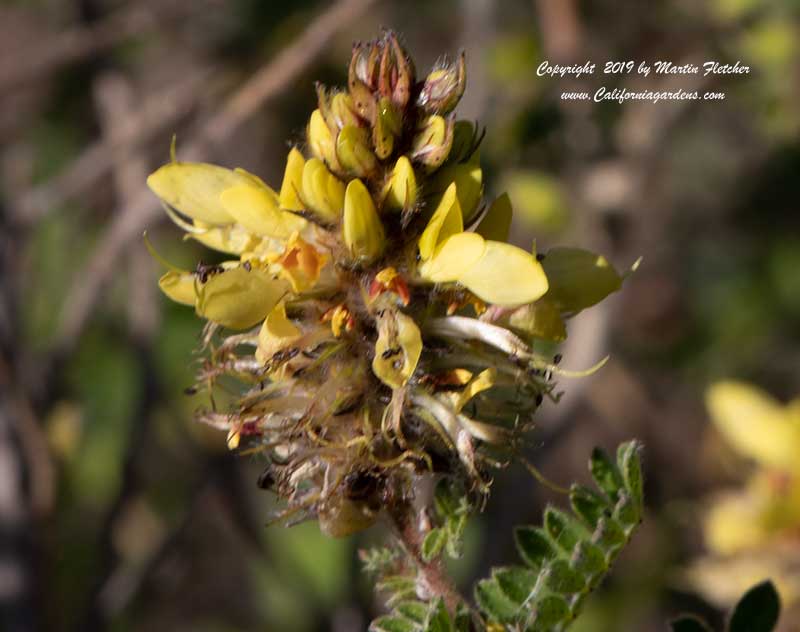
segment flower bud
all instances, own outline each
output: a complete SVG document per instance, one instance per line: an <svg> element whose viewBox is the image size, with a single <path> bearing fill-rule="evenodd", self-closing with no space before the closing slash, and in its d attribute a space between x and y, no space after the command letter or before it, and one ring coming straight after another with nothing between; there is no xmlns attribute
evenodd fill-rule
<svg viewBox="0 0 800 632"><path fill-rule="evenodd" d="M418 105L428 113L446 114L452 111L457 105L464 93L466 82L465 54L462 52L455 64L448 64L431 72L426 78L417 100Z"/></svg>
<svg viewBox="0 0 800 632"><path fill-rule="evenodd" d="M355 260L362 263L368 263L379 257L383 251L386 239L382 222L376 211L371 195L363 183L359 179L354 179L349 183L345 194L343 222L343 239L348 249Z"/></svg>
<svg viewBox="0 0 800 632"><path fill-rule="evenodd" d="M279 203L281 208L286 210L299 211L303 210L303 206L298 197L298 193L302 190L302 176L305 163L305 159L299 150L294 146L288 155L283 179L279 195Z"/></svg>
<svg viewBox="0 0 800 632"><path fill-rule="evenodd" d="M410 99L411 89L415 81L415 72L413 64L394 33L390 31L384 36L383 52L380 69L378 88L381 95L389 98L398 109L404 110Z"/></svg>
<svg viewBox="0 0 800 632"><path fill-rule="evenodd" d="M378 163L375 153L371 149L367 129L347 125L338 133L336 145L337 158L343 169L353 176L360 178L371 177L377 169Z"/></svg>
<svg viewBox="0 0 800 632"><path fill-rule="evenodd" d="M306 208L314 213L325 222L331 224L337 223L341 217L344 201L345 185L329 171L323 162L315 157L305 162L302 179L302 197Z"/></svg>
<svg viewBox="0 0 800 632"><path fill-rule="evenodd" d="M438 115L431 115L424 119L414 135L410 154L411 158L423 164L429 172L437 169L446 159L452 146L454 121L449 121Z"/></svg>
<svg viewBox="0 0 800 632"><path fill-rule="evenodd" d="M415 174L410 161L406 156L401 156L397 161L388 180L384 189L384 202L385 208L392 210L406 210L414 207L417 200L418 189Z"/></svg>
<svg viewBox="0 0 800 632"><path fill-rule="evenodd" d="M372 139L376 154L382 161L390 156L394 148L396 138L398 138L402 130L402 125L401 116L388 98L382 97L379 102L377 107L376 118L373 127Z"/></svg>
<svg viewBox="0 0 800 632"><path fill-rule="evenodd" d="M332 134L334 134L345 126L350 125L359 126L361 122L358 117L355 106L350 95L343 92L338 92L331 95L322 84L317 83L316 88L318 96L318 108Z"/></svg>
<svg viewBox="0 0 800 632"><path fill-rule="evenodd" d="M339 171L339 165L335 153L334 138L328 125L321 111L317 108L310 117L307 129L307 138L309 147L313 155L320 160L325 162L330 168Z"/></svg>
<svg viewBox="0 0 800 632"><path fill-rule="evenodd" d="M353 49L348 76L348 88L355 110L359 116L370 124L374 122L376 114L376 99L373 93L377 86L377 78L379 67L380 50L377 41L366 44L356 44Z"/></svg>

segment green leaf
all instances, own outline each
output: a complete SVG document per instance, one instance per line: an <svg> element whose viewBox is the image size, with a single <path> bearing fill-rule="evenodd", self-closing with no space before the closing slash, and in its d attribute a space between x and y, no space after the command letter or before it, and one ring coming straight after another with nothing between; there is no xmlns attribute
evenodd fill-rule
<svg viewBox="0 0 800 632"><path fill-rule="evenodd" d="M781 608L780 599L772 581L765 581L749 589L735 607L728 628L729 632L771 632L777 624Z"/></svg>
<svg viewBox="0 0 800 632"><path fill-rule="evenodd" d="M622 525L628 527L632 527L638 524L641 518L639 507L627 492L628 491L620 492L620 497L614 509L613 517Z"/></svg>
<svg viewBox="0 0 800 632"><path fill-rule="evenodd" d="M424 632L454 632L453 624L442 598L437 598L432 604L429 610Z"/></svg>
<svg viewBox="0 0 800 632"><path fill-rule="evenodd" d="M592 453L589 464L589 468L592 476L599 488L604 492L615 502L617 498L618 491L625 485L621 474L617 466L603 450L599 448L595 448Z"/></svg>
<svg viewBox="0 0 800 632"><path fill-rule="evenodd" d="M593 580L601 575L609 569L603 551L597 546L587 541L580 541L576 547L570 561L572 568L581 573L588 578L587 582L590 587L594 584Z"/></svg>
<svg viewBox="0 0 800 632"><path fill-rule="evenodd" d="M434 528L426 534L421 547L421 555L425 562L429 562L440 554L447 540L447 532L442 528Z"/></svg>
<svg viewBox="0 0 800 632"><path fill-rule="evenodd" d="M621 444L618 449L617 454L617 464L622 475L625 487L638 508L642 507L643 501L643 480L640 455L641 449L641 445L635 440Z"/></svg>
<svg viewBox="0 0 800 632"><path fill-rule="evenodd" d="M594 543L607 552L615 551L625 543L626 537L623 529L616 519L604 517L600 521L593 538Z"/></svg>
<svg viewBox="0 0 800 632"><path fill-rule="evenodd" d="M460 514L447 520L445 525L448 536L446 539L446 547L448 555L454 559L458 559L462 557L463 553L463 536L466 528L468 515L464 514Z"/></svg>
<svg viewBox="0 0 800 632"><path fill-rule="evenodd" d="M536 605L532 619L532 625L525 628L529 632L551 632L560 624L569 621L572 617L568 603L564 598L556 595L548 595L539 601Z"/></svg>
<svg viewBox="0 0 800 632"><path fill-rule="evenodd" d="M523 567L514 566L493 570L493 576L503 593L509 600L518 605L523 604L530 596L537 582L538 574L531 570Z"/></svg>
<svg viewBox="0 0 800 632"><path fill-rule="evenodd" d="M573 511L592 529L596 527L599 520L603 515L610 511L610 507L606 498L600 494L582 485L573 484L570 489L570 500Z"/></svg>
<svg viewBox="0 0 800 632"><path fill-rule="evenodd" d="M385 578L377 584L376 589L379 592L384 592L389 594L387 602L391 604L403 599L412 598L416 595L415 580L411 578L403 576L390 576Z"/></svg>
<svg viewBox="0 0 800 632"><path fill-rule="evenodd" d="M497 581L493 579L485 579L478 582L475 589L475 600L481 610L492 620L504 623L513 621L518 617L520 610L518 606L514 603L505 595Z"/></svg>
<svg viewBox="0 0 800 632"><path fill-rule="evenodd" d="M454 482L446 478L442 478L436 485L434 496L434 503L437 513L443 518L453 516L457 513L461 496L458 491Z"/></svg>
<svg viewBox="0 0 800 632"><path fill-rule="evenodd" d="M412 621L400 616L387 615L374 620L369 627L370 632L417 632L420 630L419 626Z"/></svg>
<svg viewBox="0 0 800 632"><path fill-rule="evenodd" d="M552 559L558 556L558 552L544 531L538 527L522 526L524 527L517 527L514 532L515 540L519 554L528 565L535 569L541 568L546 560Z"/></svg>
<svg viewBox="0 0 800 632"><path fill-rule="evenodd" d="M547 587L554 592L564 594L571 594L579 592L585 587L585 581L582 575L574 569L570 567L569 563L564 560L559 559L551 562L546 571L546 577Z"/></svg>
<svg viewBox="0 0 800 632"><path fill-rule="evenodd" d="M420 624L424 624L428 613L428 608L426 604L418 601L409 600L400 602L395 606L395 611L404 617Z"/></svg>
<svg viewBox="0 0 800 632"><path fill-rule="evenodd" d="M460 604L457 609L454 625L456 632L472 632L472 615L469 609L464 604Z"/></svg>
<svg viewBox="0 0 800 632"><path fill-rule="evenodd" d="M552 540L560 548L566 553L570 554L578 542L589 537L589 533L582 524L566 513L553 507L546 507L544 515L544 526L545 530Z"/></svg>
<svg viewBox="0 0 800 632"><path fill-rule="evenodd" d="M698 617L691 615L682 615L670 622L670 627L672 632L712 632L712 630L707 623Z"/></svg>

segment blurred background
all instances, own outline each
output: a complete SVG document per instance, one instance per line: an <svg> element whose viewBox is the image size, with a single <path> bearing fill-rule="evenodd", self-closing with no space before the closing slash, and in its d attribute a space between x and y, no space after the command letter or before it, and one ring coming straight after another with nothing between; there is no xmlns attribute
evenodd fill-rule
<svg viewBox="0 0 800 632"><path fill-rule="evenodd" d="M288 529L266 526L274 499L256 488L259 462L227 453L223 435L191 421L197 401L182 392L192 384L201 323L190 310L169 302L157 292L158 267L142 246L143 229L167 258L186 268L214 256L179 237L144 184L147 173L166 161L173 132L180 157L243 167L278 185L290 143L302 141L306 118L315 106L314 80L343 85L352 40L374 38L383 25L400 31L423 76L442 54L467 50L468 86L458 114L488 127L481 153L488 196L508 190L515 207L514 239L520 246L571 244L601 252L622 271L642 254L644 262L618 295L571 321L563 365L583 369L610 353L611 361L591 379L561 381L565 394L559 406L545 405L531 458L555 482L586 481L586 459L594 444L611 449L621 440L638 436L646 445L648 515L641 530L575 630L605 632L662 630L670 615L689 609L721 622L721 612L688 589L681 570L705 550L698 526L705 497L715 489L740 484L749 464L736 458L710 426L702 394L718 378L751 380L784 402L800 393L800 4L795 0L636 1L506 0L267 2L261 0L3 0L0 9L0 630L362 631L381 607L358 568L357 549L382 538L380 527L344 541L326 539L313 522ZM491 567L514 560L511 525L539 521L544 502L557 499L517 466L497 475L490 504L468 531L466 555L453 569L464 587ZM749 75L614 77L599 72L605 61L700 62L710 59L752 66ZM723 91L724 102L561 102L561 91L601 87ZM540 62L597 62L596 75L576 81L536 77ZM789 612L783 630L798 629Z"/></svg>

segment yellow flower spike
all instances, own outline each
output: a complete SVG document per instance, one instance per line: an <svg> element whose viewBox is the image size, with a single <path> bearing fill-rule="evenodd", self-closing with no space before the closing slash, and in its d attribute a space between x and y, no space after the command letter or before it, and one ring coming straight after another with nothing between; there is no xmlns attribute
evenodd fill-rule
<svg viewBox="0 0 800 632"><path fill-rule="evenodd" d="M161 200L184 215L214 225L224 225L233 223L234 219L224 208L220 200L221 193L230 187L249 182L247 176L219 166L202 163L186 163L174 162L161 167L147 178L147 185Z"/></svg>
<svg viewBox="0 0 800 632"><path fill-rule="evenodd" d="M243 265L211 275L204 284L199 284L196 308L198 315L230 329L245 329L253 326L265 318L278 302L289 290L286 281L274 279L265 271L257 268L249 269Z"/></svg>
<svg viewBox="0 0 800 632"><path fill-rule="evenodd" d="M473 378L461 392L457 394L455 403L455 411L460 412L467 403L478 394L493 387L496 380L496 369L492 368L488 368L483 371Z"/></svg>
<svg viewBox="0 0 800 632"><path fill-rule="evenodd" d="M462 215L456 192L456 186L453 182L447 189L440 200L438 205L421 236L418 243L421 258L424 262L432 257L438 244L444 241L447 237L463 231L463 222Z"/></svg>
<svg viewBox="0 0 800 632"><path fill-rule="evenodd" d="M330 319L331 323L331 330L334 336L338 338L342 335L343 331L348 331L352 330L350 311L344 305L338 305L333 311Z"/></svg>
<svg viewBox="0 0 800 632"><path fill-rule="evenodd" d="M502 242L486 241L483 253L475 263L461 274L457 280L481 299L489 303L502 306L515 306L535 301L548 291L548 280L542 267L534 256L515 246Z"/></svg>
<svg viewBox="0 0 800 632"><path fill-rule="evenodd" d="M302 191L302 178L305 160L301 152L294 146L288 155L283 179L279 195L279 204L282 209L294 211L301 211L305 208L298 197L298 192Z"/></svg>
<svg viewBox="0 0 800 632"><path fill-rule="evenodd" d="M302 335L301 330L286 316L285 304L281 302L273 308L264 321L258 335L258 345L255 357L262 363L266 363L277 353L284 349Z"/></svg>
<svg viewBox="0 0 800 632"><path fill-rule="evenodd" d="M224 209L241 225L250 232L260 236L286 240L295 232L304 230L308 223L305 219L291 213L281 210L277 194L267 187L261 188L246 184L231 187L223 192L220 197Z"/></svg>
<svg viewBox="0 0 800 632"><path fill-rule="evenodd" d="M301 238L298 233L294 233L289 239L283 252L279 255L270 257L272 261L280 265L282 274L291 284L294 291L299 293L311 289L316 283L328 259L327 255L318 251L315 247Z"/></svg>
<svg viewBox="0 0 800 632"><path fill-rule="evenodd" d="M416 204L417 200L418 190L416 178L412 164L406 156L401 156L397 161L393 169L384 189L385 208L399 211L413 208Z"/></svg>
<svg viewBox="0 0 800 632"><path fill-rule="evenodd" d="M377 159L371 148L367 130L363 128L347 125L339 132L336 142L336 151L339 162L344 169L357 178L365 178L374 174L378 167Z"/></svg>
<svg viewBox="0 0 800 632"><path fill-rule="evenodd" d="M383 252L386 241L385 232L380 218L377 213L371 195L361 180L355 179L348 184L345 195L342 228L344 242L353 258L359 263L368 263L379 257Z"/></svg>
<svg viewBox="0 0 800 632"><path fill-rule="evenodd" d="M305 163L302 179L302 197L307 207L324 221L333 224L338 223L341 217L344 201L345 185L329 171L323 162L313 157Z"/></svg>
<svg viewBox="0 0 800 632"><path fill-rule="evenodd" d="M434 283L452 282L458 280L465 270L477 262L483 254L486 247L486 243L482 236L473 232L461 232L450 236L438 246L432 258L423 262L419 267L419 272L422 277Z"/></svg>
<svg viewBox="0 0 800 632"><path fill-rule="evenodd" d="M800 473L800 425L792 422L785 408L763 391L747 384L731 381L724 381L713 385L706 391L706 404L714 424L733 448L742 455L752 458L763 465Z"/></svg>
<svg viewBox="0 0 800 632"><path fill-rule="evenodd" d="M549 250L546 254L542 264L551 286L548 298L557 303L562 310L568 312L578 312L599 302L612 293L621 288L623 278L603 256L577 248L560 247Z"/></svg>
<svg viewBox="0 0 800 632"><path fill-rule="evenodd" d="M401 312L387 309L378 320L378 329L379 335L375 347L375 356L372 363L372 369L374 373L383 383L392 388L400 388L406 384L415 371L422 349L422 340L420 332L413 319Z"/></svg>
<svg viewBox="0 0 800 632"><path fill-rule="evenodd" d="M482 172L480 165L471 162L467 163L450 165L441 168L434 176L431 187L432 191L443 191L451 182L456 184L457 195L461 208L464 223L469 224L477 211L483 193Z"/></svg>
<svg viewBox="0 0 800 632"><path fill-rule="evenodd" d="M166 296L175 302L186 305L194 306L196 301L195 285L196 279L194 274L187 272L182 272L171 270L162 275L159 281L159 287Z"/></svg>
<svg viewBox="0 0 800 632"><path fill-rule="evenodd" d="M507 193L504 193L494 201L485 215L475 229L476 232L482 235L485 239L504 242L508 241L513 213L511 202Z"/></svg>
<svg viewBox="0 0 800 632"><path fill-rule="evenodd" d="M307 138L309 147L315 158L338 170L339 166L336 156L334 138L332 133L319 109L315 109L310 118L307 129Z"/></svg>

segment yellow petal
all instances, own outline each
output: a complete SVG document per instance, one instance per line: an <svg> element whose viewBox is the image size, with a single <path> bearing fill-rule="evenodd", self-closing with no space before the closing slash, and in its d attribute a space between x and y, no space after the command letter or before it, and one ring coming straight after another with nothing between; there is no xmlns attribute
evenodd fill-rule
<svg viewBox="0 0 800 632"><path fill-rule="evenodd" d="M439 283L456 281L464 271L478 261L485 249L485 240L479 234L471 232L462 232L450 236L438 246L432 258L420 264L419 271L422 277L434 283Z"/></svg>
<svg viewBox="0 0 800 632"><path fill-rule="evenodd" d="M704 521L703 527L706 544L709 549L717 554L728 555L749 548L758 546L768 540L769 535L765 529L762 518L763 505L746 493L740 493L732 492L715 499Z"/></svg>
<svg viewBox="0 0 800 632"><path fill-rule="evenodd" d="M328 259L326 255L320 252L312 245L301 238L296 232L290 238L283 251L280 255L273 257L274 261L281 266L283 276L290 281L293 290L299 293L311 289L316 283Z"/></svg>
<svg viewBox="0 0 800 632"><path fill-rule="evenodd" d="M159 287L165 295L174 301L182 304L194 306L196 301L195 284L196 278L194 274L186 272L167 271L159 280Z"/></svg>
<svg viewBox="0 0 800 632"><path fill-rule="evenodd" d="M471 163L464 163L445 166L436 172L431 186L433 191L443 191L451 183L456 183L457 195L462 213L464 223L469 224L477 209L482 195L482 171L479 165Z"/></svg>
<svg viewBox="0 0 800 632"><path fill-rule="evenodd" d="M297 193L302 190L302 176L305 163L305 160L302 154L297 148L293 147L288 155L283 179L279 196L279 203L281 208L294 211L299 211L303 210L303 206L298 197Z"/></svg>
<svg viewBox="0 0 800 632"><path fill-rule="evenodd" d="M345 195L343 222L342 229L344 242L353 257L359 262L368 263L381 255L385 245L385 234L383 225L377 213L371 195L361 180L355 179L348 184Z"/></svg>
<svg viewBox="0 0 800 632"><path fill-rule="evenodd" d="M261 188L246 184L231 187L223 192L220 197L224 208L233 218L247 230L254 234L283 240L287 239L295 232L302 231L307 225L307 221L301 217L280 209L277 195L270 188Z"/></svg>
<svg viewBox="0 0 800 632"><path fill-rule="evenodd" d="M611 293L620 289L623 279L604 257L585 250L574 248L553 248L547 252L542 264L550 284L549 298L558 304L563 311L576 312L598 303Z"/></svg>
<svg viewBox="0 0 800 632"><path fill-rule="evenodd" d="M741 454L752 458L764 465L793 470L800 470L800 426L790 422L785 408L763 391L747 384L730 381L714 384L706 393L706 403L713 422L731 446Z"/></svg>
<svg viewBox="0 0 800 632"><path fill-rule="evenodd" d="M240 255L244 252L253 249L258 242L256 238L242 226L238 224L233 224L226 226L211 226L195 220L195 226L205 230L188 233L184 237L193 239L214 250L231 254Z"/></svg>
<svg viewBox="0 0 800 632"><path fill-rule="evenodd" d="M305 163L302 180L302 193L304 201L310 210L317 214L320 218L329 223L337 223L341 217L343 210L345 189L345 185L328 170L324 163L316 158L312 158Z"/></svg>
<svg viewBox="0 0 800 632"><path fill-rule="evenodd" d="M484 301L503 306L519 305L537 300L548 291L548 280L541 266L534 256L521 249L509 244L493 241L487 241L481 258L459 276L458 281Z"/></svg>
<svg viewBox="0 0 800 632"><path fill-rule="evenodd" d="M558 307L545 296L534 303L525 305L513 311L508 317L500 320L511 327L532 336L556 342L563 342L567 336L566 328Z"/></svg>
<svg viewBox="0 0 800 632"><path fill-rule="evenodd" d="M439 243L443 242L447 237L463 231L463 222L462 215L456 192L456 186L454 182L447 188L419 240L418 244L421 258L425 261L431 257Z"/></svg>
<svg viewBox="0 0 800 632"><path fill-rule="evenodd" d="M287 317L284 303L280 302L267 316L259 332L257 356L266 362L270 360L274 355L288 346L302 334L301 330Z"/></svg>
<svg viewBox="0 0 800 632"><path fill-rule="evenodd" d="M494 201L486 214L475 229L476 232L482 235L485 239L504 242L508 241L512 218L512 206L508 194L504 193Z"/></svg>
<svg viewBox="0 0 800 632"><path fill-rule="evenodd" d="M247 270L243 265L210 276L207 281L199 287L196 309L199 315L211 321L232 329L245 329L254 325L264 319L288 290L288 285L285 281L273 279L266 271L258 269Z"/></svg>
<svg viewBox="0 0 800 632"><path fill-rule="evenodd" d="M203 163L179 163L175 162L163 166L149 176L147 182L150 189L163 201L188 217L215 225L233 224L234 219L225 209L220 200L221 193L232 186L249 182L247 177L230 169Z"/></svg>
<svg viewBox="0 0 800 632"><path fill-rule="evenodd" d="M457 401L455 403L455 410L459 411L474 397L481 392L490 388L494 385L496 378L496 369L490 368L484 370L472 379L467 385L458 395Z"/></svg>
<svg viewBox="0 0 800 632"><path fill-rule="evenodd" d="M399 388L405 385L413 374L418 362L422 349L422 341L420 332L413 319L403 313L390 310L386 310L378 323L379 336L375 346L375 356L372 363L373 372L384 383L392 388Z"/></svg>
<svg viewBox="0 0 800 632"><path fill-rule="evenodd" d="M394 210L400 210L413 208L417 200L417 185L416 178L413 167L407 157L401 156L396 162L386 186L385 193L385 204L387 209Z"/></svg>

